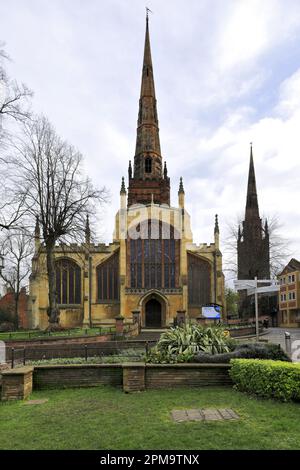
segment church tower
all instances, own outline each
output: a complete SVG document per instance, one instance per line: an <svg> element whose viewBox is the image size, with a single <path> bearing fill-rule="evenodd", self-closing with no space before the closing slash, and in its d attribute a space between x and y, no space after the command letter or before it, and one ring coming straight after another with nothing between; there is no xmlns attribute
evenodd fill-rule
<svg viewBox="0 0 300 470"><path fill-rule="evenodd" d="M134 167L132 173L132 166L130 160L128 171L129 184L128 191L128 206L135 204L148 204L152 202L159 204L165 204L170 205L170 180L167 174L167 167L165 162L163 169L163 164L160 145L159 128L152 61L151 53L149 29L149 20L147 14L146 21L146 28L141 86L137 127L136 147L134 159Z"/></svg>
<svg viewBox="0 0 300 470"><path fill-rule="evenodd" d="M238 279L254 279L256 275L258 279L270 279L269 233L267 221L264 226L260 217L257 193L252 144L251 143L250 156L250 161L248 181L247 195L245 215L245 219L242 223L242 229L239 225L238 234L237 250L238 256Z"/></svg>

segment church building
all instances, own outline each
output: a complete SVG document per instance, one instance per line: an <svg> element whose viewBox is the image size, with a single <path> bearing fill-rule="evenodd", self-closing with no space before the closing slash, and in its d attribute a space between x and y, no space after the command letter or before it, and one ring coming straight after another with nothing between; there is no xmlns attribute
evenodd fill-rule
<svg viewBox="0 0 300 470"><path fill-rule="evenodd" d="M120 194L120 207L116 215L113 241L109 245L92 243L88 218L85 233L85 239L82 244L58 245L55 249L57 298L62 326L71 327L108 322L120 316L130 320L134 312L139 312L142 326L155 328L171 326L179 311L188 318L200 317L203 306L214 304L221 306L222 315L225 315L224 278L222 270L222 257L219 247L219 228L217 215L215 219L213 243L194 244L189 215L185 208L185 192L182 177L178 182L178 206L170 205L170 181L166 163L161 154L158 117L149 34L149 21L147 16L146 28L135 154L133 163L129 161L127 182L122 178ZM39 227L37 222L35 233L35 252L30 283L31 327L46 328L47 322L48 291L46 269L46 252L40 241Z"/></svg>
<svg viewBox="0 0 300 470"><path fill-rule="evenodd" d="M242 224L242 228L239 224L238 231L237 249L238 267L238 280L254 280L256 276L258 280L270 279L270 244L268 222L263 223L260 217L255 174L252 143L251 145L246 204L245 213L245 218ZM247 296L247 291L240 291L239 296L239 315L245 318L254 316L254 302L253 297ZM260 314L270 314L277 310L277 296L272 296L268 295L260 299Z"/></svg>

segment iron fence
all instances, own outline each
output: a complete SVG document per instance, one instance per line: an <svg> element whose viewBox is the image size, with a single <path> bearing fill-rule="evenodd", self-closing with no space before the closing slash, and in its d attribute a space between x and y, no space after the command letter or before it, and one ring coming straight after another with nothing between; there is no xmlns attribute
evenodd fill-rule
<svg viewBox="0 0 300 470"><path fill-rule="evenodd" d="M104 362L104 358L108 358L113 356L116 361L119 355L119 360L126 360L131 361L142 360L149 350L157 341L140 341L128 340L126 341L112 341L95 344L73 345L54 347L37 347L7 348L7 356L6 361L10 364L12 369L16 366L25 365L32 362L41 361L49 361L57 359L76 358L82 359L87 362L91 359L95 359L95 361Z"/></svg>

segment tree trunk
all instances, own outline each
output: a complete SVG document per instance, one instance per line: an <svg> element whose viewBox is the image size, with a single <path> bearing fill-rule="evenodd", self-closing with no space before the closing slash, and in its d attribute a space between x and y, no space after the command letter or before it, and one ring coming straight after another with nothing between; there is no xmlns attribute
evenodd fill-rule
<svg viewBox="0 0 300 470"><path fill-rule="evenodd" d="M14 303L14 322L17 330L19 327L19 315L18 311L19 305L19 295L17 292L14 297L15 302Z"/></svg>
<svg viewBox="0 0 300 470"><path fill-rule="evenodd" d="M48 293L49 303L47 311L49 323L48 330L52 330L59 329L59 310L57 306L56 287L56 272L55 267L54 248L56 244L53 243L46 245L47 265L48 283L49 295Z"/></svg>

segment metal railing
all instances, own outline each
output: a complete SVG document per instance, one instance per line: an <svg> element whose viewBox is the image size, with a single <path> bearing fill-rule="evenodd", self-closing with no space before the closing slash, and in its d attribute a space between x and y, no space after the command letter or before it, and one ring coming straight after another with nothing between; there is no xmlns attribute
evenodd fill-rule
<svg viewBox="0 0 300 470"><path fill-rule="evenodd" d="M18 366L24 366L29 363L39 361L51 361L56 359L81 358L86 362L90 359L99 360L99 363L104 362L104 358L114 357L114 359L120 358L122 361L126 360L131 361L142 360L149 350L157 341L126 340L128 341L113 341L105 342L100 345L87 344L81 345L71 345L54 348L44 347L34 348L30 347L14 348L7 348L7 363L10 363L11 368Z"/></svg>

